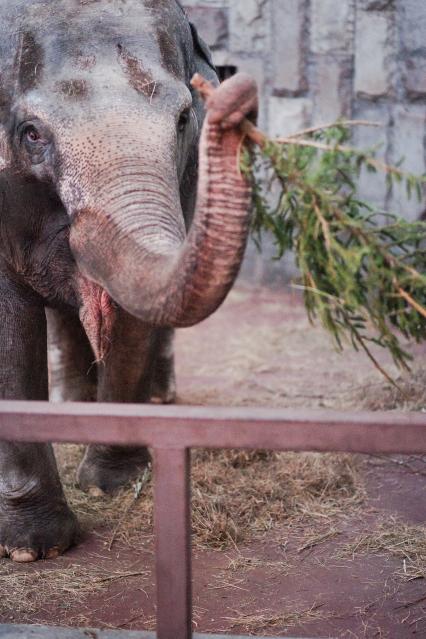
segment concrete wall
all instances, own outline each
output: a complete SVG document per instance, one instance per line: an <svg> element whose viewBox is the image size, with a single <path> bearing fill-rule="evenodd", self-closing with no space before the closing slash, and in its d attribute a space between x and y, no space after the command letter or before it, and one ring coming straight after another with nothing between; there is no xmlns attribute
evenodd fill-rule
<svg viewBox="0 0 426 639"><path fill-rule="evenodd" d="M389 163L396 163L404 156L406 169L420 174L426 172L426 0L182 0L188 14L212 49L216 65L233 65L254 75L258 82L262 96L260 126L271 135L292 133L312 124L323 124L341 117L381 121L384 129L361 128L356 132L354 142L363 148L382 144L379 154ZM362 196L377 205L414 220L426 209L426 203L408 202L403 187L388 188L384 179L369 175L363 175L360 184ZM273 252L271 244L266 245L263 259L257 257L253 247L249 248L244 273L254 282L270 281L282 275L282 264L273 266L267 256Z"/></svg>

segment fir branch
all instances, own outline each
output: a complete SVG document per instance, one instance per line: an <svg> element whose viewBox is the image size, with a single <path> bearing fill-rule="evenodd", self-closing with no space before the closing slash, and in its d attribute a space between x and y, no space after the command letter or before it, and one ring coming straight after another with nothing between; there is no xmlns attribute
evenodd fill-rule
<svg viewBox="0 0 426 639"><path fill-rule="evenodd" d="M279 260L287 250L293 250L301 276L305 304L310 321L318 317L323 325L332 334L339 350L347 340L355 349L364 351L374 365L389 382L396 384L370 350L370 342L389 350L396 365L407 370L411 358L401 345L400 336L420 342L426 338L426 251L422 242L426 241L426 224L421 222L410 223L391 214L376 210L357 196L357 183L361 170L385 172L389 183L405 181L408 196L422 197L426 177L415 176L375 158L374 151L363 151L349 146L350 126L378 124L361 121L345 121L308 129L288 137L271 140L251 122L244 120L240 126L245 137L255 143L255 147L245 145L241 154L241 170L252 183L254 212L252 231L255 242L260 249L264 231L273 233ZM194 84L205 97L215 90L202 79L196 78Z"/></svg>
<svg viewBox="0 0 426 639"><path fill-rule="evenodd" d="M337 124L346 128L349 127L363 126L370 127L383 127L382 123L378 122L363 120L339 120L338 123L335 122L308 128L295 133L289 136L289 140L290 139L301 137L329 129L335 128Z"/></svg>
<svg viewBox="0 0 426 639"><path fill-rule="evenodd" d="M422 306L408 294L405 290L398 286L398 290L402 298L404 298L412 307L413 308L424 317L426 318L426 309Z"/></svg>

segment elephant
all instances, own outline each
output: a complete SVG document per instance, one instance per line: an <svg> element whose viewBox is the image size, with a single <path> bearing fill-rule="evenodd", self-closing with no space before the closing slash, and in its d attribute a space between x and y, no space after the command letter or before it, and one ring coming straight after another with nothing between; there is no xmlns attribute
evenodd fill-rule
<svg viewBox="0 0 426 639"><path fill-rule="evenodd" d="M239 126L244 117L256 118L257 86L248 74L238 74L220 85L208 49L177 0L55 0L0 0L0 399L43 400L59 396L63 401L142 402L175 400L173 330L200 323L220 306L234 282L242 261L250 225L251 188L238 166L243 135ZM0 442L0 557L26 562L57 557L78 539L79 525L65 498L51 444ZM81 489L110 493L136 476L148 464L149 454L145 448L88 446L77 474ZM217 87L205 105L189 81L197 71Z"/></svg>

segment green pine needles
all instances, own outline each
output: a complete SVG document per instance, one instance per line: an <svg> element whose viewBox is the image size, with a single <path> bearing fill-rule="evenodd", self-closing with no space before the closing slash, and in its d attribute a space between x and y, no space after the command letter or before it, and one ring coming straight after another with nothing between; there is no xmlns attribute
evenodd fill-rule
<svg viewBox="0 0 426 639"><path fill-rule="evenodd" d="M362 169L370 172L385 171L389 184L403 182L410 197L422 198L426 178L406 174L398 168L385 165L374 157L374 151L364 152L347 146L352 123L338 123L332 126L307 131L298 136L275 141L269 140L249 122L243 122L245 133L259 144L254 150L242 152L242 171L252 180L254 195L253 237L260 248L265 230L273 234L277 250L277 260L289 249L294 252L301 279L305 303L310 319L319 318L324 326L332 335L340 350L347 341L357 350L363 350L387 379L393 381L371 352L371 343L389 349L395 363L401 368L408 368L411 357L401 344L401 336L418 342L426 338L426 223L420 222L410 223L391 214L376 210L357 196L357 182Z"/></svg>
<svg viewBox="0 0 426 639"><path fill-rule="evenodd" d="M267 230L273 234L279 259L289 250L293 250L300 273L305 303L311 321L318 317L333 337L339 350L348 342L357 350L363 350L388 381L396 385L371 352L372 343L388 349L398 367L408 369L412 358L401 343L401 337L418 342L426 339L426 222L410 223L394 215L380 211L360 199L357 193L357 183L362 170L371 172L384 171L389 187L395 183L404 183L409 197L423 198L426 176L418 177L404 172L398 167L391 167L375 158L374 151L360 151L347 145L353 125L380 126L375 123L360 121L339 122L328 126L309 129L293 136L272 141L246 119L240 126L242 132L256 145L250 149L242 145L241 170L252 183L254 211L252 227L253 236L260 249L263 235ZM206 99L215 91L214 87L197 73L192 80L192 85Z"/></svg>

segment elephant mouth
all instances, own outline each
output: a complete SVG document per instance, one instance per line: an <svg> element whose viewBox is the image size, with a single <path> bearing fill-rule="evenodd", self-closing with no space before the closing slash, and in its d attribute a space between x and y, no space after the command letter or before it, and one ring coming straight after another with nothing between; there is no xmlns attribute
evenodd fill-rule
<svg viewBox="0 0 426 639"><path fill-rule="evenodd" d="M80 318L95 355L95 361L98 363L104 361L108 354L112 341L112 335L116 317L116 307L112 299L106 291L102 287L86 278L80 275L78 285L81 300L81 304L79 312Z"/></svg>

